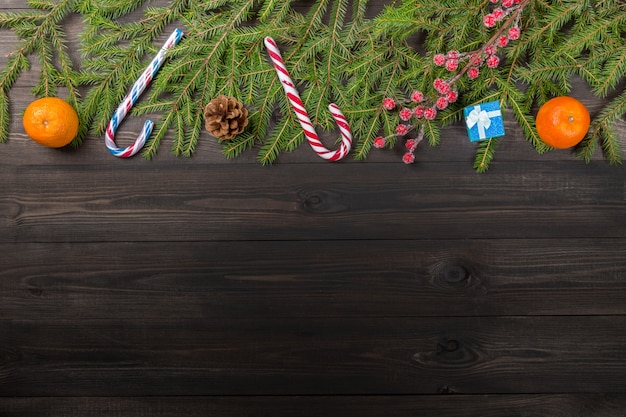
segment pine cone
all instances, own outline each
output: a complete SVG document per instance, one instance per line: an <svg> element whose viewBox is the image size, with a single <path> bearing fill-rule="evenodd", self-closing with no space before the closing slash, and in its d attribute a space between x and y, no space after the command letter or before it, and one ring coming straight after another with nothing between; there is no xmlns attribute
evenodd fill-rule
<svg viewBox="0 0 626 417"><path fill-rule="evenodd" d="M222 140L232 139L239 134L243 132L248 123L248 111L241 102L232 97L228 97L224 95L221 95L209 102L204 111L205 121L205 128L211 135Z"/></svg>

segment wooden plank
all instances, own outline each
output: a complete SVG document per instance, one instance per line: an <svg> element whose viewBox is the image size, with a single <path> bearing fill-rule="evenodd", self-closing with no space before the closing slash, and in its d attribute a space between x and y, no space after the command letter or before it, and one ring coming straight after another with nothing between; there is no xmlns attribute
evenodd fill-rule
<svg viewBox="0 0 626 417"><path fill-rule="evenodd" d="M454 163L423 163L409 169L398 164L329 164L321 171L318 164L282 165L270 168L250 166L244 171L237 165L219 166L197 163L192 165L166 164L157 166L119 162L106 166L29 165L0 167L1 188L0 199L0 242L178 241L380 239L555 238L626 237L625 167L611 168L601 162L581 168L578 163L524 164L502 164L494 167L494 176L467 175Z"/></svg>
<svg viewBox="0 0 626 417"><path fill-rule="evenodd" d="M305 143L296 152L281 155L275 167L259 167L254 150L233 161L224 159L217 143L204 132L194 158L177 158L169 153L167 136L156 159L121 161L108 155L101 137L91 137L78 149L51 150L32 143L22 131L20 113L33 98L31 89L38 79L36 61L11 90L11 137L0 149L0 417L58 416L308 416L579 417L623 417L626 404L625 321L626 277L626 179L624 167L607 167L598 151L590 167L575 159L569 150L537 155L509 114L505 116L507 134L498 147L495 162L487 175L475 175L471 167L475 145L468 142L461 121L443 130L440 147L420 147L414 167L401 164L401 144L394 150L372 150L367 165L350 159L331 165L316 157ZM73 16L64 22L73 58L79 61L80 16ZM120 144L132 143L144 119L130 117L117 134ZM0 69L18 42L11 30L0 30ZM595 115L601 104L578 79L574 88ZM4 0L0 10L27 8L26 0ZM622 146L626 148L626 121L615 124ZM331 145L336 135L328 131L324 140ZM147 6L165 5L167 0L153 0ZM310 2L299 1L294 4L304 11Z"/></svg>
<svg viewBox="0 0 626 417"><path fill-rule="evenodd" d="M626 315L626 239L506 240L480 240L257 242L202 242L1 244L0 252L0 319L41 319L70 320L76 317L87 319L122 319L140 317L157 320L173 318L210 319L230 318L363 317L539 315Z"/></svg>
<svg viewBox="0 0 626 417"><path fill-rule="evenodd" d="M240 397L185 397L83 398L0 398L0 413L6 417L40 417L44 411L48 415L71 417L137 417L141 416L162 417L204 417L208 415L223 416L272 417L320 417L347 416L378 417L382 415L389 417L509 417L622 417L626 404L626 399L620 394L591 394L523 395L450 395L428 396L362 396Z"/></svg>
<svg viewBox="0 0 626 417"><path fill-rule="evenodd" d="M252 316L246 319L173 319L155 321L141 318L118 320L48 320L0 320L2 367L0 374L0 392L2 396L126 396L235 395L375 395L457 393L463 394L532 393L623 393L626 389L626 333L626 316L427 318L338 318L264 320Z"/></svg>
<svg viewBox="0 0 626 417"><path fill-rule="evenodd" d="M5 9L13 11L16 10L29 8L27 6L27 2L24 0L3 0L3 1L0 5L0 10Z"/></svg>

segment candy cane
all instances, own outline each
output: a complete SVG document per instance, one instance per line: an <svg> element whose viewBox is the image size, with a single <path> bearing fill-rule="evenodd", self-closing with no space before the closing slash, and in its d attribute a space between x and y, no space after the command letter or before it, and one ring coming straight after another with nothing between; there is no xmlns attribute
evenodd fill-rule
<svg viewBox="0 0 626 417"><path fill-rule="evenodd" d="M154 58L134 84L113 115L107 127L105 137L105 143L109 151L115 156L122 158L127 158L132 156L138 152L144 145L153 130L154 124L150 119L146 121L140 134L133 144L126 148L117 148L114 138L117 129L139 97L155 76L159 70L164 61L166 51L174 46L181 40L183 33L180 29L176 29L167 40Z"/></svg>
<svg viewBox="0 0 626 417"><path fill-rule="evenodd" d="M309 143L315 152L322 158L332 161L336 161L343 158L349 153L352 142L352 137L349 125L345 117L336 104L331 103L328 107L340 130L342 137L342 144L338 150L332 151L324 147L315 130L297 90L285 66L279 49L275 41L270 37L266 37L264 42L286 94L293 108L299 122Z"/></svg>

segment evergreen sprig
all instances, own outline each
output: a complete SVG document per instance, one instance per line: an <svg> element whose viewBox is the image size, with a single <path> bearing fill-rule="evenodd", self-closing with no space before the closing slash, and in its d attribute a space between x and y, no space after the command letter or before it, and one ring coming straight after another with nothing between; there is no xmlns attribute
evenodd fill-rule
<svg viewBox="0 0 626 417"><path fill-rule="evenodd" d="M74 107L78 107L79 99L78 85L76 81L76 70L67 52L66 35L62 27L63 20L74 11L77 0L63 0L56 3L43 0L29 0L28 4L33 10L0 14L0 28L12 28L21 41L19 46L8 56L9 60L7 64L0 74L0 142L4 142L8 139L10 119L8 93L22 72L31 68L33 55L37 58L40 64L40 81L33 89L33 93L38 96L51 96L57 94L57 88L62 86L67 89L68 100ZM77 146L82 140L82 136L78 136L72 143Z"/></svg>
<svg viewBox="0 0 626 417"><path fill-rule="evenodd" d="M477 80L456 82L460 99L442 114L438 122L442 126L458 118L458 109L494 98L500 102L505 110L511 111L528 140L540 154L551 149L540 140L535 129L534 114L535 110L552 97L572 93L572 79L578 76L588 83L595 94L601 98L616 96L594 117L586 138L577 148L577 154L589 162L599 142L608 162L614 164L622 162L619 141L613 129L614 122L626 113L625 94L620 91L626 72L626 4L621 1L583 1L563 0L550 2L532 1L525 2L520 21L522 37L499 54L502 59L498 68L482 71ZM411 35L419 34L427 51L421 55L431 58L438 52L453 51L468 52L488 43L488 34L480 18L488 9L489 2L480 0L468 1L447 0L414 2L406 0L397 5L386 9L376 20L376 31L381 36L391 37L397 43L407 43ZM406 97L413 89L426 90L436 77L446 72L437 68L431 61L406 61L407 84L414 83L403 92ZM474 167L479 173L487 170L493 157L498 139L478 143ZM396 124L385 127L386 139L397 137Z"/></svg>
<svg viewBox="0 0 626 417"><path fill-rule="evenodd" d="M386 146L396 146L396 118L380 106L383 98L405 96L416 90L426 91L445 70L433 64L433 55L447 51L473 52L489 42L494 32L483 25L483 16L491 6L488 0L397 0L373 19L366 18L367 0L315 0L304 13L293 8L294 1L260 0L164 0L158 8L144 0L28 0L29 9L20 12L0 13L0 28L13 30L20 41L0 73L0 141L8 140L9 114L8 93L21 73L31 67L33 59L39 62L40 80L32 92L37 96L55 96L63 86L70 102L79 110L81 131L73 144L78 145L87 135L102 136L115 109L168 33L177 25L185 31L185 39L168 53L167 59L144 98L131 110L134 115L158 114L158 122L142 153L149 159L156 154L164 138L170 139L173 154L191 156L202 137L203 106L220 93L237 98L250 110L248 130L232 140L221 142L224 156L232 158L256 147L260 164L272 164L281 153L292 151L306 141L263 47L263 38L273 36L280 45L286 63L315 125L321 130L336 130L326 106L335 101L349 120L355 140L352 155L355 159L366 159L381 131L390 136ZM460 99L434 119L426 121L417 129L418 139L437 146L443 128L462 119L462 107L483 101L500 100L504 111L513 115L531 145L540 153L550 149L537 138L533 112L552 96L571 93L573 76L586 81L595 94L609 103L595 114L589 133L577 150L580 157L589 162L599 144L610 164L621 163L621 152L613 125L626 111L626 93L622 92L626 63L626 5L620 0L561 0L553 1L523 0L524 6L520 20L522 37L498 54L502 63L496 68L485 68L474 81L461 76L455 83ZM79 40L82 56L80 69L70 60L63 24L72 15L80 15L85 25ZM493 158L498 139L478 144L474 168L485 172ZM414 47L416 37L420 40L419 50Z"/></svg>

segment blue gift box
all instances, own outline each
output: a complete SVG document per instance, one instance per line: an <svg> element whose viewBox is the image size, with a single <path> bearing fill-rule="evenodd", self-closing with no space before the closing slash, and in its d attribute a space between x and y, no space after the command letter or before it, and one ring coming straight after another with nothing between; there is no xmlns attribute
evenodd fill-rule
<svg viewBox="0 0 626 417"><path fill-rule="evenodd" d="M493 101L464 108L464 113L469 139L473 142L505 135L504 126L499 101Z"/></svg>

